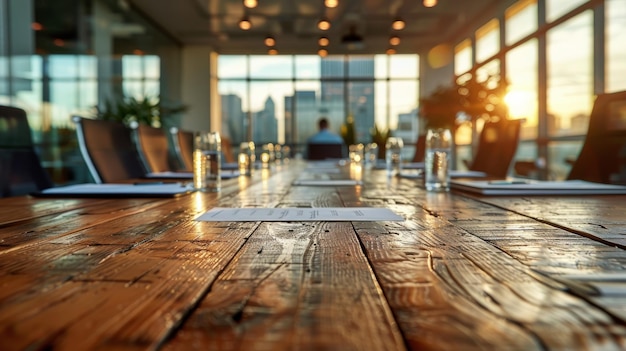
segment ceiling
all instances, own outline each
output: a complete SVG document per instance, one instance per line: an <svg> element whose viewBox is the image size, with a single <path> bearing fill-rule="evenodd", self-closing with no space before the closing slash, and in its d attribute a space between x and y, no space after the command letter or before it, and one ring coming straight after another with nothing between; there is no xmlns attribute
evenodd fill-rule
<svg viewBox="0 0 626 351"><path fill-rule="evenodd" d="M319 47L318 40L323 35L330 39L329 54L383 54L390 47L389 38L394 34L400 37L400 44L395 47L397 53L415 53L427 50L437 44L447 41L471 27L476 19L486 14L493 14L504 1L500 0L439 0L437 6L430 8L423 7L422 0L340 0L337 8L325 8L323 0L258 0L258 6L252 9L246 9L241 0L124 0L136 10L141 12L179 42L185 45L209 45L220 54L267 54L268 48L263 44L265 36L273 36L276 40L275 47L280 54L316 54ZM251 30L245 31L238 27L238 22L245 15L249 16L252 26ZM332 27L325 32L317 28L317 23L324 15L329 19ZM401 17L406 23L406 28L397 31L390 28L395 17ZM342 43L341 38L351 33L363 39L359 42Z"/></svg>

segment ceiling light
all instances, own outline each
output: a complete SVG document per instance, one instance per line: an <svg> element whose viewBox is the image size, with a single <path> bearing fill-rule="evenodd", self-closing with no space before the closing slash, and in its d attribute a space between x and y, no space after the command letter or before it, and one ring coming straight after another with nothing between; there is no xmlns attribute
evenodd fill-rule
<svg viewBox="0 0 626 351"><path fill-rule="evenodd" d="M239 27L243 30L249 30L251 27L251 23L249 18L247 17L249 16L245 16L240 20L239 25Z"/></svg>
<svg viewBox="0 0 626 351"><path fill-rule="evenodd" d="M393 55L397 53L397 51L396 50L392 48L388 48L386 51L386 54L389 55Z"/></svg>
<svg viewBox="0 0 626 351"><path fill-rule="evenodd" d="M423 5L426 7L433 7L437 5L437 0L423 0Z"/></svg>
<svg viewBox="0 0 626 351"><path fill-rule="evenodd" d="M331 25L331 23L326 18L322 18L318 23L318 25L317 25L319 29L324 31L330 29Z"/></svg>
<svg viewBox="0 0 626 351"><path fill-rule="evenodd" d="M243 0L243 3L245 7L250 8L255 8L258 4L257 0Z"/></svg>
<svg viewBox="0 0 626 351"><path fill-rule="evenodd" d="M329 45L329 39L326 37L320 37L318 41L319 46L320 46L324 47Z"/></svg>
<svg viewBox="0 0 626 351"><path fill-rule="evenodd" d="M269 36L265 38L264 43L266 46L271 47L275 45L276 44L276 40L271 36Z"/></svg>
<svg viewBox="0 0 626 351"><path fill-rule="evenodd" d="M327 8L334 8L338 6L338 0L325 0L324 3Z"/></svg>
<svg viewBox="0 0 626 351"><path fill-rule="evenodd" d="M277 55L278 53L277 49L273 48L271 48L268 50L268 54L271 55Z"/></svg>
<svg viewBox="0 0 626 351"><path fill-rule="evenodd" d="M405 28L405 23L401 18L397 18L393 20L392 24L392 28L395 30L401 30Z"/></svg>
<svg viewBox="0 0 626 351"><path fill-rule="evenodd" d="M390 45L395 46L400 44L400 37L395 35L390 37L389 42Z"/></svg>
<svg viewBox="0 0 626 351"><path fill-rule="evenodd" d="M321 57L326 57L328 55L328 51L326 49L322 48L321 47L318 51L318 55Z"/></svg>

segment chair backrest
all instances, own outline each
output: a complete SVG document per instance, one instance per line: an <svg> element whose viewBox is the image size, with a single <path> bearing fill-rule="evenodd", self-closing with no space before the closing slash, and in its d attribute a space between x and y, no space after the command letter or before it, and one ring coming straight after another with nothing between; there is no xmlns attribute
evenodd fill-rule
<svg viewBox="0 0 626 351"><path fill-rule="evenodd" d="M345 153L344 150L345 148L343 144L315 143L307 143L307 159L310 160L338 159L343 158Z"/></svg>
<svg viewBox="0 0 626 351"><path fill-rule="evenodd" d="M224 158L224 162L230 163L234 163L237 162L233 151L232 142L229 137L221 137L221 148L222 154Z"/></svg>
<svg viewBox="0 0 626 351"><path fill-rule="evenodd" d="M178 163L182 166L181 170L191 172L193 171L193 141L194 139L193 132L180 130L176 128L172 128L171 131L175 154L178 160Z"/></svg>
<svg viewBox="0 0 626 351"><path fill-rule="evenodd" d="M425 146L426 136L424 135L420 135L416 141L415 150L414 156L412 162L424 162L425 156Z"/></svg>
<svg viewBox="0 0 626 351"><path fill-rule="evenodd" d="M502 119L496 122L486 122L481 133L475 156L468 168L473 171L480 171L486 173L489 177L503 178L508 175L509 169L518 147L521 127L521 120L512 120Z"/></svg>
<svg viewBox="0 0 626 351"><path fill-rule="evenodd" d="M133 133L138 152L143 164L144 168L150 172L161 172L172 171L172 168L169 163L168 142L167 136L165 132L162 128L156 128L143 124L139 124L134 126L133 127Z"/></svg>
<svg viewBox="0 0 626 351"><path fill-rule="evenodd" d="M131 130L120 122L103 120L97 120L74 116L73 121L75 122L78 141L82 156L93 178L96 183L108 183L144 177L147 172L143 166L136 148L131 137Z"/></svg>
<svg viewBox="0 0 626 351"><path fill-rule="evenodd" d="M589 128L582 148L569 174L567 179L577 179L603 183L626 184L626 91L598 95L594 102L589 122Z"/></svg>
<svg viewBox="0 0 626 351"><path fill-rule="evenodd" d="M28 123L26 112L19 108L7 106L0 106L0 197L23 195L49 188L54 186L48 174L43 168L32 142L31 130Z"/></svg>

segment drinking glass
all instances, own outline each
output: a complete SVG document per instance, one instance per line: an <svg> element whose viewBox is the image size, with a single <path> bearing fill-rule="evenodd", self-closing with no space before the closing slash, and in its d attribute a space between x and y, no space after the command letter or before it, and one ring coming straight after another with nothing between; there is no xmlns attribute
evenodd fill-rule
<svg viewBox="0 0 626 351"><path fill-rule="evenodd" d="M402 167L402 160L401 153L403 146L403 142L402 138L394 137L388 137L385 147L386 148L385 155L387 175L390 176L394 176L400 174Z"/></svg>
<svg viewBox="0 0 626 351"><path fill-rule="evenodd" d="M449 191L450 187L450 171L452 147L452 138L450 129L442 128L436 129L428 129L426 136L425 176L424 177L425 187L427 191L444 192Z"/></svg>
<svg viewBox="0 0 626 351"><path fill-rule="evenodd" d="M220 191L221 185L221 139L218 132L194 132L194 139L193 168L194 174L194 188L200 191L211 192L215 192Z"/></svg>
<svg viewBox="0 0 626 351"><path fill-rule="evenodd" d="M240 175L251 176L255 161L255 145L253 141L243 142L240 145L240 149L238 157L238 162Z"/></svg>

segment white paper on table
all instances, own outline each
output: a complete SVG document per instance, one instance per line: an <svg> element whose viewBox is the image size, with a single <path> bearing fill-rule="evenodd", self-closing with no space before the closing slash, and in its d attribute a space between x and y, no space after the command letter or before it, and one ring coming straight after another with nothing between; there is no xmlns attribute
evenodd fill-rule
<svg viewBox="0 0 626 351"><path fill-rule="evenodd" d="M99 184L87 183L85 184L79 184L56 187L43 190L38 195L44 196L48 195L89 196L113 196L117 197L130 196L170 196L184 194L194 190L186 184L174 183L148 183L126 184L116 184L112 183L104 184Z"/></svg>
<svg viewBox="0 0 626 351"><path fill-rule="evenodd" d="M298 186L351 186L360 185L363 183L357 180L351 179L301 179L293 181L293 185Z"/></svg>
<svg viewBox="0 0 626 351"><path fill-rule="evenodd" d="M283 222L296 221L402 221L405 219L389 209L383 208L351 207L340 207L338 208L214 208L196 218L197 221L229 221L233 222L264 221L279 221Z"/></svg>

